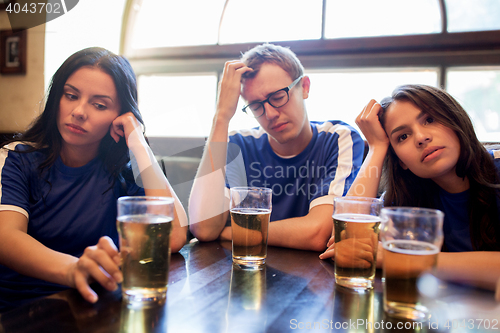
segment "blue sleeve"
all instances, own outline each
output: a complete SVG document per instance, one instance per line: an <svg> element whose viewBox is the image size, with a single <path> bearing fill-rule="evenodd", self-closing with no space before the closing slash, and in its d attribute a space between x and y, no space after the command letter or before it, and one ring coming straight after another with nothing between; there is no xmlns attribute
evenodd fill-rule
<svg viewBox="0 0 500 333"><path fill-rule="evenodd" d="M29 209L29 196L30 190L28 173L33 167L30 162L27 166L26 154L16 152L3 148L0 151L0 210L13 210L9 206L15 206L21 208L26 214L30 214Z"/></svg>
<svg viewBox="0 0 500 333"><path fill-rule="evenodd" d="M488 151L493 158L493 161L496 168L500 176L500 150L490 150Z"/></svg>
<svg viewBox="0 0 500 333"><path fill-rule="evenodd" d="M344 195L347 193L355 179L361 167L363 160L365 145L364 141L356 130L352 129L351 136L353 141L352 152L352 156L353 162L351 172L347 178L344 190Z"/></svg>
<svg viewBox="0 0 500 333"><path fill-rule="evenodd" d="M364 152L364 141L356 130L347 124L344 124L335 130L334 134L321 149L326 150L330 149L325 164L327 167L325 175L316 179L316 185L319 187L317 193L311 198L310 202L318 198L323 197L333 203L333 197L342 196L346 195L358 172L361 166Z"/></svg>

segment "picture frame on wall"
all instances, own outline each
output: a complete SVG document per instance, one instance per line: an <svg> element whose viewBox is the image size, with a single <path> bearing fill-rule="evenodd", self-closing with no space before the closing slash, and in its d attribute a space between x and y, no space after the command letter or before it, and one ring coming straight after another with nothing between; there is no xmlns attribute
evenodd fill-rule
<svg viewBox="0 0 500 333"><path fill-rule="evenodd" d="M9 30L2 30L0 33L0 72L2 75L17 74L26 74L26 56L27 52L26 47L27 47L26 38L26 30L13 31Z"/></svg>

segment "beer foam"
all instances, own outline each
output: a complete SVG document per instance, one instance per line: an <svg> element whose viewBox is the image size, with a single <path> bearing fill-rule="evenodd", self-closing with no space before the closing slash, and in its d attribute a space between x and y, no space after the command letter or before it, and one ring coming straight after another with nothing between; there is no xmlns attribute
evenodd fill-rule
<svg viewBox="0 0 500 333"><path fill-rule="evenodd" d="M173 218L169 216L164 215L140 214L136 214L134 215L126 215L118 217L117 216L117 221L123 223L134 223L155 224L168 223L174 220L173 219Z"/></svg>
<svg viewBox="0 0 500 333"><path fill-rule="evenodd" d="M374 223L379 222L381 221L380 217L372 215L364 214L347 213L344 213L340 214L334 214L332 217L333 219L338 220L344 222L365 223Z"/></svg>
<svg viewBox="0 0 500 333"><path fill-rule="evenodd" d="M412 240L391 240L383 243L383 248L389 251L403 254L414 255L429 255L436 254L440 252L439 248L435 245L427 242Z"/></svg>
<svg viewBox="0 0 500 333"><path fill-rule="evenodd" d="M230 212L235 213L249 215L255 215L266 214L271 213L271 209L255 208L234 208L230 210Z"/></svg>

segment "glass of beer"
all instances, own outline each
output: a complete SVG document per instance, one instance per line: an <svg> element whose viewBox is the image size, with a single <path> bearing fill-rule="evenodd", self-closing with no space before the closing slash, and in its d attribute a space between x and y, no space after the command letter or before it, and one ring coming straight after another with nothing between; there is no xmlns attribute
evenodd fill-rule
<svg viewBox="0 0 500 333"><path fill-rule="evenodd" d="M118 199L117 226L118 230L123 273L122 292L124 299L130 303L140 302L145 303L156 302L160 303L165 301L167 290L170 259L170 238L172 227L172 221L174 217L174 198L160 197L136 196L138 197L122 197Z"/></svg>
<svg viewBox="0 0 500 333"><path fill-rule="evenodd" d="M232 235L232 254L233 262L243 268L252 269L261 269L265 263L267 254L268 229L272 207L272 190L267 188L249 187L236 187L230 189L230 208Z"/></svg>
<svg viewBox="0 0 500 333"><path fill-rule="evenodd" d="M334 199L334 211L333 215L335 246L335 262L334 266L335 274L335 280L338 285L360 291L373 288L376 266L376 262L380 224L380 212L383 202L381 199L360 197L339 197Z"/></svg>
<svg viewBox="0 0 500 333"><path fill-rule="evenodd" d="M383 299L384 309L387 314L393 317L420 321L429 318L429 312L418 292L417 283L419 276L432 270L435 266L443 241L443 235L442 228L444 215L441 211L432 209L405 207L388 207L381 210L381 237L383 248L383 267L384 295Z"/></svg>

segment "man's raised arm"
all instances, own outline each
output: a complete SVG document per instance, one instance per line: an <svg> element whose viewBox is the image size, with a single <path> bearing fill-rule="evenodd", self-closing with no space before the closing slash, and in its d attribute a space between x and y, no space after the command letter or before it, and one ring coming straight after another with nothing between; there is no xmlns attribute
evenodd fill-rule
<svg viewBox="0 0 500 333"><path fill-rule="evenodd" d="M208 138L198 171L194 181L189 201L190 231L201 241L211 241L217 239L224 228L228 213L229 198L225 195L225 172L229 122L235 114L241 88L241 78L244 73L252 70L240 61L231 61L226 63L220 86L217 107L212 126L211 132Z"/></svg>

